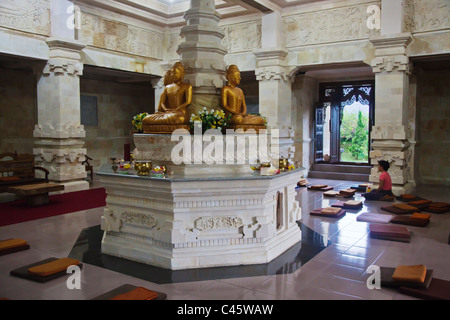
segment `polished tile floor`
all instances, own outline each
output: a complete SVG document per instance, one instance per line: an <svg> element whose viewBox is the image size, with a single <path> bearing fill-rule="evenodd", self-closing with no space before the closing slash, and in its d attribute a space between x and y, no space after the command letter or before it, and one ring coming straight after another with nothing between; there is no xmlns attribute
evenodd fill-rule
<svg viewBox="0 0 450 320"><path fill-rule="evenodd" d="M365 211L385 213L378 208L387 203L377 201L365 202L362 211L348 210L346 215L339 220L309 215L312 209L330 205L337 198L324 198L321 192L299 188L296 196L302 208L302 218L298 223L308 231L312 230L316 241L323 242L323 247L293 269L280 272L250 272L237 275L230 271L226 276L208 277L176 278L169 281L152 281L128 272L129 264L118 264L114 270L84 262L81 274L81 290L68 290L65 277L43 283L39 283L11 276L9 272L14 269L46 258L67 256L72 253L84 230L95 230L100 222L102 207L23 223L0 227L0 238L24 238L31 244L31 249L0 257L0 296L16 300L88 300L126 283L140 286L166 293L168 300L370 300L400 300L415 299L388 288L368 289L366 281L369 275L365 270L371 265L393 267L399 264L423 264L434 271L434 277L450 281L450 248L448 241L450 230L450 214L432 214L431 222L426 228L408 227L414 234L410 243L371 239L368 234L368 223L356 221L357 216ZM416 195L435 201L449 201L449 189L420 187ZM334 186L337 191L353 186L359 182L314 179L308 179L310 183ZM100 186L94 181L92 188ZM355 199L362 199L358 193Z"/></svg>

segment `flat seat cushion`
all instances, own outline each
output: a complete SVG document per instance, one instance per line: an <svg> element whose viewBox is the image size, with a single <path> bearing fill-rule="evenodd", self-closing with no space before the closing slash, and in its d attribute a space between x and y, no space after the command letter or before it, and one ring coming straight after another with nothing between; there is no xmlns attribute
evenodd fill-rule
<svg viewBox="0 0 450 320"><path fill-rule="evenodd" d="M384 223L389 223L393 218L393 216L388 214L372 213L366 212L359 215L356 220L362 222Z"/></svg>
<svg viewBox="0 0 450 320"><path fill-rule="evenodd" d="M427 268L423 265L398 265L395 270L393 275L392 276L393 280L399 281L410 282L416 282L423 283L425 280Z"/></svg>
<svg viewBox="0 0 450 320"><path fill-rule="evenodd" d="M401 198L406 199L415 199L416 197L415 195L409 194L401 194Z"/></svg>
<svg viewBox="0 0 450 320"><path fill-rule="evenodd" d="M328 187L328 185L313 185L309 186L309 189L316 190L320 190L324 188Z"/></svg>
<svg viewBox="0 0 450 320"><path fill-rule="evenodd" d="M126 294L125 298L130 297L130 292L138 288L137 286L130 284L124 284L120 286L100 295L92 299L93 300L128 300L126 299L120 299L120 295ZM150 290L148 291L154 292L157 294L156 298L151 300L164 300L167 298L167 294L162 292ZM138 293L137 298L145 297L145 292L142 291L144 290L140 290L140 292L136 292L132 293L134 295ZM138 300L140 299L136 299L134 300Z"/></svg>
<svg viewBox="0 0 450 320"><path fill-rule="evenodd" d="M354 195L356 191L356 189L343 189L345 190L340 190L340 195L344 197L350 197L354 196Z"/></svg>
<svg viewBox="0 0 450 320"><path fill-rule="evenodd" d="M433 269L427 269L425 279L425 281L421 282L402 281L393 279L393 275L396 269L395 267L380 267L380 281L382 287L387 287L398 288L404 286L414 288L428 288L432 280L433 274Z"/></svg>
<svg viewBox="0 0 450 320"><path fill-rule="evenodd" d="M329 197L333 197L339 194L339 192L337 191L327 191L323 193L323 195Z"/></svg>
<svg viewBox="0 0 450 320"><path fill-rule="evenodd" d="M410 233L406 227L393 225L375 224L371 224L369 227L370 234L374 235L399 237L410 238L411 234Z"/></svg>
<svg viewBox="0 0 450 320"><path fill-rule="evenodd" d="M413 206L411 206L407 204L404 204L396 203L394 204L393 205L393 206L399 209L410 211L417 211L418 208Z"/></svg>
<svg viewBox="0 0 450 320"><path fill-rule="evenodd" d="M138 287L134 289L125 293L119 294L111 298L110 300L154 300L158 297L158 293L154 291L147 289L143 287Z"/></svg>
<svg viewBox="0 0 450 320"><path fill-rule="evenodd" d="M46 263L29 268L28 271L31 274L38 276L44 277L67 270L68 267L72 265L77 265L79 264L79 260L70 258L62 258Z"/></svg>
<svg viewBox="0 0 450 320"><path fill-rule="evenodd" d="M381 209L381 210L396 214L411 214L419 210L418 208L414 207L413 208L415 209L407 210L403 209L395 207L396 206L384 206L379 208Z"/></svg>
<svg viewBox="0 0 450 320"><path fill-rule="evenodd" d="M414 212L410 217L410 218L412 221L416 221L420 222L421 221L428 220L432 217L431 216L430 214Z"/></svg>
<svg viewBox="0 0 450 320"><path fill-rule="evenodd" d="M51 274L47 276L42 276L35 274L30 273L28 269L45 264L60 259L55 257L51 257L40 261L14 269L14 270L10 271L10 275L13 276L42 283L47 282L60 277L68 275L66 269L57 273ZM80 268L82 268L82 262L77 265Z"/></svg>
<svg viewBox="0 0 450 320"><path fill-rule="evenodd" d="M26 246L28 242L22 239L8 239L6 240L0 241L0 251L6 250L17 247Z"/></svg>
<svg viewBox="0 0 450 320"><path fill-rule="evenodd" d="M399 288L399 292L407 295L422 299L429 300L450 300L450 281L445 280L436 278L432 278L430 283L427 288L414 288L403 286Z"/></svg>
<svg viewBox="0 0 450 320"><path fill-rule="evenodd" d="M432 202L430 205L430 207L439 208L443 208L450 207L450 204L445 202Z"/></svg>
<svg viewBox="0 0 450 320"><path fill-rule="evenodd" d="M322 208L318 208L320 209L316 209L310 212L310 215L317 216L327 217L334 218L340 218L346 215L346 211L341 209L340 210L337 214L333 213L324 213L322 212Z"/></svg>
<svg viewBox="0 0 450 320"><path fill-rule="evenodd" d="M427 226L430 222L430 219L426 220L418 221L420 220L414 221L416 220L411 220L410 216L400 215L401 216L396 216L392 218L391 223L398 224L414 226L419 227L423 227Z"/></svg>
<svg viewBox="0 0 450 320"><path fill-rule="evenodd" d="M449 211L450 211L450 204L443 202L432 202L429 206L423 209L424 211L434 213L445 213Z"/></svg>
<svg viewBox="0 0 450 320"><path fill-rule="evenodd" d="M342 210L339 208L332 207L329 207L321 209L321 213L326 214L337 214Z"/></svg>
<svg viewBox="0 0 450 320"><path fill-rule="evenodd" d="M409 202L407 203L411 206L417 206L428 205L432 203L432 201L423 199L424 200L418 200Z"/></svg>

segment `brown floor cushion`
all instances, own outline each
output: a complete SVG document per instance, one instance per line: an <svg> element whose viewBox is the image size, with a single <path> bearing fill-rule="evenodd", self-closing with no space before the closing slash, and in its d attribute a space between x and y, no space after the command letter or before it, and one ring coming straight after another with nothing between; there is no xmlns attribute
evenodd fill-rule
<svg viewBox="0 0 450 320"><path fill-rule="evenodd" d="M1 240L0 243L0 255L3 255L15 252L26 250L30 248L30 245L25 240L21 239L13 238L14 239L9 239Z"/></svg>
<svg viewBox="0 0 450 320"><path fill-rule="evenodd" d="M399 208L395 206L384 206L379 208L381 209L381 210L396 214L411 214L419 210L419 211L421 210L413 206L413 209L407 210Z"/></svg>
<svg viewBox="0 0 450 320"><path fill-rule="evenodd" d="M424 282L417 282L401 281L393 279L393 275L396 269L397 268L391 267L380 267L381 279L381 287L389 287L398 288L403 286L407 287L418 288L428 288L432 280L433 271L432 269L426 270L426 274Z"/></svg>
<svg viewBox="0 0 450 320"><path fill-rule="evenodd" d="M401 215L401 216L394 216L390 222L396 224L408 225L412 226L423 227L427 226L430 222L430 219L426 220L419 221L415 221L411 220L410 216Z"/></svg>
<svg viewBox="0 0 450 320"><path fill-rule="evenodd" d="M404 294L418 298L428 300L450 300L450 281L445 280L441 279L433 278L428 288L420 288L400 287L399 290L400 293Z"/></svg>
<svg viewBox="0 0 450 320"><path fill-rule="evenodd" d="M124 294L130 296L129 293L134 290L138 288L139 287L129 284L124 284L114 289L96 297L91 300L111 300L115 298L115 300L118 300L117 297ZM162 292L150 290L151 291L156 293L157 295L155 299L152 300L164 300L167 298L167 294ZM126 295L125 298L127 297Z"/></svg>
<svg viewBox="0 0 450 320"><path fill-rule="evenodd" d="M426 275L427 270L426 266L421 264L422 265L398 265L395 270L392 276L393 280L399 281L410 282L420 283L424 283Z"/></svg>
<svg viewBox="0 0 450 320"><path fill-rule="evenodd" d="M29 273L29 269L59 260L60 259L55 257L51 257L40 261L15 269L10 272L10 275L34 281L41 282L46 282L58 278L67 274L65 269L61 271L47 275L48 276L42 276L39 274ZM77 266L82 268L82 263L78 263Z"/></svg>
<svg viewBox="0 0 450 320"><path fill-rule="evenodd" d="M310 215L317 216L327 217L334 218L339 218L343 217L346 213L346 211L341 209L337 214L330 213L332 214L326 213L322 213L322 208L318 208L320 209L316 209L310 212Z"/></svg>
<svg viewBox="0 0 450 320"><path fill-rule="evenodd" d="M423 209L424 211L434 213L439 213L439 214L448 212L449 210L450 212L450 205L449 203L441 202L432 202L429 206Z"/></svg>
<svg viewBox="0 0 450 320"><path fill-rule="evenodd" d="M387 224L370 224L369 229L369 235L371 238L388 240L406 242L410 242L411 234L407 228L402 226L393 225Z"/></svg>

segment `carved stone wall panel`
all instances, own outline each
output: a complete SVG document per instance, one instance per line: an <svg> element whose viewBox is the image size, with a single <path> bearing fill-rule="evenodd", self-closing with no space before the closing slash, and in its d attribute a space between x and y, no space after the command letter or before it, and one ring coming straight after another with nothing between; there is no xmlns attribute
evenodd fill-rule
<svg viewBox="0 0 450 320"><path fill-rule="evenodd" d="M404 0L405 15L404 22L404 30L412 33L421 32L442 30L450 28L450 2L447 0Z"/></svg>
<svg viewBox="0 0 450 320"><path fill-rule="evenodd" d="M202 217L195 222L195 225L197 229L202 230L219 229L238 228L243 225L242 219L238 217Z"/></svg>
<svg viewBox="0 0 450 320"><path fill-rule="evenodd" d="M367 7L372 4L368 3L366 4L348 7L343 7L313 12L302 13L284 17L283 22L283 28L286 39L286 48L308 45L352 40L367 39L371 36L379 34L379 30L374 29L372 30L367 27L367 19L371 16L367 12ZM374 2L373 4L380 6L380 2Z"/></svg>
<svg viewBox="0 0 450 320"><path fill-rule="evenodd" d="M119 52L158 59L163 59L164 45L164 34L157 32L148 30L132 25L110 20L84 12L81 13L81 22L80 41L85 43L90 46L96 47Z"/></svg>
<svg viewBox="0 0 450 320"><path fill-rule="evenodd" d="M222 26L225 35L222 41L223 46L227 49L228 53L234 53L251 51L261 47L261 26L260 22L254 21L242 23L237 24L227 25Z"/></svg>
<svg viewBox="0 0 450 320"><path fill-rule="evenodd" d="M0 0L0 26L33 33L49 36L51 32L50 13L50 0Z"/></svg>

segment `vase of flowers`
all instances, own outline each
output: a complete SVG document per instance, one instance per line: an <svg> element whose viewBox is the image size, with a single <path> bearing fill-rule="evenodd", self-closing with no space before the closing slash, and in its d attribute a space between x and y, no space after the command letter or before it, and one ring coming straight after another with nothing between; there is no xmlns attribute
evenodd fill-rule
<svg viewBox="0 0 450 320"><path fill-rule="evenodd" d="M145 113L140 113L134 116L132 121L133 129L136 133L142 133L143 131L143 125L142 123L143 119L149 114L144 112Z"/></svg>
<svg viewBox="0 0 450 320"><path fill-rule="evenodd" d="M223 110L218 110L212 109L208 111L206 107L199 111L197 115L192 114L190 120L191 129L193 130L195 126L201 124L202 128L202 133L209 129L217 129L221 131L227 128L231 115L227 117Z"/></svg>

